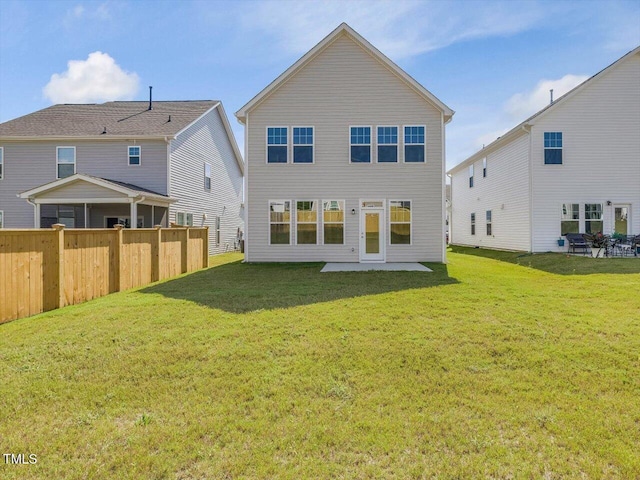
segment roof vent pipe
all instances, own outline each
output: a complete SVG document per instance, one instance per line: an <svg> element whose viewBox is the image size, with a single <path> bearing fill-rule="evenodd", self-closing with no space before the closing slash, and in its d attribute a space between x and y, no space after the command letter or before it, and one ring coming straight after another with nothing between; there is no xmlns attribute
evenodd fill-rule
<svg viewBox="0 0 640 480"><path fill-rule="evenodd" d="M148 110L152 110L152 86L149 86L149 103Z"/></svg>
<svg viewBox="0 0 640 480"><path fill-rule="evenodd" d="M553 89L550 89L550 104L553 104Z"/></svg>

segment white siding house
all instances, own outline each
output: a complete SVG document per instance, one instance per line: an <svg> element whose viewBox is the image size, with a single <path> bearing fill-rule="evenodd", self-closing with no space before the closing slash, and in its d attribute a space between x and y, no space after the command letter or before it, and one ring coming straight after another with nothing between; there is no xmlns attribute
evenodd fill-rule
<svg viewBox="0 0 640 480"><path fill-rule="evenodd" d="M239 231L244 228L242 205L244 164L221 103L217 101L115 102L84 105L58 105L0 124L0 209L3 228L38 228L61 222L70 227L105 228L119 222L133 228L178 224L210 227L210 254L219 253L239 247Z"/></svg>
<svg viewBox="0 0 640 480"><path fill-rule="evenodd" d="M640 234L640 47L638 47L464 161L449 171L452 188L451 244L536 252L567 251L567 246L560 247L557 240L566 233ZM486 177L482 172L486 164ZM473 172L472 187L470 177Z"/></svg>
<svg viewBox="0 0 640 480"><path fill-rule="evenodd" d="M404 72L347 25L342 24L236 113L237 118L245 125L245 143L247 203L245 259L252 262L277 261L339 261L344 262L445 261L444 224L444 128L454 112Z"/></svg>

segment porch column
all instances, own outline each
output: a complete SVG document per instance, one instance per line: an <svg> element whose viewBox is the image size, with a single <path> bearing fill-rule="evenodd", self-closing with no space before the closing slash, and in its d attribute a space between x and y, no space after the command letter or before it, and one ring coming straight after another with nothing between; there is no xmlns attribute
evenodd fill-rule
<svg viewBox="0 0 640 480"><path fill-rule="evenodd" d="M36 203L35 206L35 212L34 227L37 228L41 228L41 208L40 203Z"/></svg>
<svg viewBox="0 0 640 480"><path fill-rule="evenodd" d="M86 230L87 226L87 222L88 224L87 217L88 212L87 207L87 203L84 203L84 227Z"/></svg>
<svg viewBox="0 0 640 480"><path fill-rule="evenodd" d="M137 204L134 199L131 204L130 215L131 219L130 224L132 229L136 229L137 227Z"/></svg>

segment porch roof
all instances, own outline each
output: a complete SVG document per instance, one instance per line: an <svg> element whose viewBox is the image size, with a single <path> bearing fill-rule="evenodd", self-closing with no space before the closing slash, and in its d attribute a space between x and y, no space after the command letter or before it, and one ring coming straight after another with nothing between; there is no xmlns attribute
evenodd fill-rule
<svg viewBox="0 0 640 480"><path fill-rule="evenodd" d="M121 203L135 203L149 205L166 206L178 200L168 196L148 189L124 182L92 176L85 174L75 174L68 177L50 182L18 194L18 197L26 199L33 203L40 204Z"/></svg>

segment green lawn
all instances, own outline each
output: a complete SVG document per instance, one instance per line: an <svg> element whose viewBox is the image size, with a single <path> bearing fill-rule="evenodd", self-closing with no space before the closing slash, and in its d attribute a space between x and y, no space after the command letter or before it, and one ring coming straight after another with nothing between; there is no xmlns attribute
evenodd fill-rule
<svg viewBox="0 0 640 480"><path fill-rule="evenodd" d="M527 255L455 248L447 265L429 265L435 272L372 272L319 274L321 264L242 265L237 254L214 257L213 268L138 290L121 293L0 326L0 453L37 454L36 465L7 465L0 456L1 479L114 478L119 479L355 479L484 478L491 479L640 478L640 259L609 260L548 255Z"/></svg>

